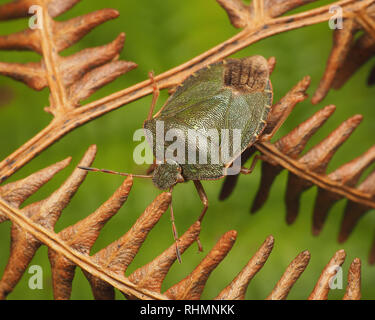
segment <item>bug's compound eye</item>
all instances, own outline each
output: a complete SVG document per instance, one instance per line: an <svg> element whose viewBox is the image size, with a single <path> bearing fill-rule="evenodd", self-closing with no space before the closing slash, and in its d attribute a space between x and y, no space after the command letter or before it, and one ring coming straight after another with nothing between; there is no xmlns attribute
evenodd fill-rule
<svg viewBox="0 0 375 320"><path fill-rule="evenodd" d="M181 173L182 171L180 166L176 163L165 163L157 166L154 172L152 180L155 186L162 190L166 190L170 188L176 184L180 182L184 182L184 179Z"/></svg>

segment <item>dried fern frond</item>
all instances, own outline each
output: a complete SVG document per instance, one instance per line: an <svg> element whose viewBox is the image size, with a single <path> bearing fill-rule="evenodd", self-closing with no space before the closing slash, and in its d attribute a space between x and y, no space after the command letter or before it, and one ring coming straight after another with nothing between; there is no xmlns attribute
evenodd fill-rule
<svg viewBox="0 0 375 320"><path fill-rule="evenodd" d="M75 44L96 27L107 21L118 17L119 13L112 9L104 9L65 21L60 22L53 19L73 7L80 0L43 0L37 1L19 0L0 6L0 20L9 20L28 16L30 5L39 5L38 21L40 28L26 30L8 35L0 36L0 50L30 50L42 55L42 60L37 63L14 63L0 62L0 74L7 76L24 83L34 90L41 90L47 87L50 89L50 106L44 109L54 116L51 125L45 129L42 136L32 140L18 156L22 158L21 163L17 164L16 160L9 158L2 163L4 172L0 178L0 182L4 181L9 174L37 155L45 146L50 144L52 132L59 128L75 128L81 124L72 115L81 107L80 102L89 97L99 89L137 66L134 62L119 60L119 55L123 48L125 37L123 32L111 43L99 47L84 49L70 56L62 57L59 53Z"/></svg>
<svg viewBox="0 0 375 320"><path fill-rule="evenodd" d="M97 253L93 256L93 260L99 265L120 276L124 275L128 267L133 260L142 244L145 240L148 234L160 219L163 214L167 211L171 202L171 193L161 193L154 201L144 212L138 219L129 231L119 239ZM95 299L114 299L114 292L113 288L105 282L93 277L88 273L85 273L92 287Z"/></svg>
<svg viewBox="0 0 375 320"><path fill-rule="evenodd" d="M80 102L88 97L102 86L112 81L118 76L127 72L136 66L133 62L118 61L118 56L124 46L125 34L120 34L113 42L101 47L86 49L67 57L61 57L58 53L72 46L97 26L111 19L117 18L119 14L116 10L104 9L62 22L54 21L53 17L59 16L76 4L77 0L63 1L37 1L32 4L40 6L42 19L40 28L34 29L27 29L21 32L0 37L0 50L33 50L44 57L40 63L17 64L0 62L0 73L23 82L33 89L40 90L46 87L50 88L50 105L47 110L56 117L70 109L78 107ZM5 20L28 16L30 1L22 0L2 5L0 19Z"/></svg>
<svg viewBox="0 0 375 320"><path fill-rule="evenodd" d="M16 182L3 187L4 194L10 195L6 200L0 198L0 212L13 221L11 237L12 243L10 257L0 282L0 298L5 299L18 283L39 247L43 244L49 247L49 258L52 270L53 290L55 299L69 299L76 267L81 267L90 283L95 299L114 299L114 288L120 289L128 299L199 299L211 274L228 254L235 243L237 232L233 230L225 233L191 273L186 277L168 289L162 295L161 290L162 284L173 263L178 259L174 243L151 262L139 268L125 278L125 272L134 259L147 236L169 207L171 200L171 193L161 193L146 209L127 233L91 257L90 251L106 222L117 213L129 196L133 182L132 177L128 177L107 201L102 204L97 210L82 220L58 233L54 233L54 227L62 212L84 180L87 171L75 169L62 186L46 199L31 204L20 210L17 207L25 198L36 191L59 170L68 164L70 158L36 173L25 179L20 196L12 197L12 191L20 189L20 183ZM244 299L249 283L265 264L274 246L274 238L270 236L230 284L219 293L216 299ZM293 260L267 299L285 299L294 284L306 268L310 259L309 251L304 251ZM329 282L335 274L330 268L334 265L340 266L346 257L342 249L335 256L324 270L310 298L328 298ZM360 261L355 259L349 273L346 299L360 299ZM178 239L181 254L199 237L200 223L196 222ZM96 148L91 146L81 161L79 165L90 165L94 160ZM7 194L4 190L10 190Z"/></svg>
<svg viewBox="0 0 375 320"><path fill-rule="evenodd" d="M350 223L346 217L343 224L353 226L363 213L375 207L375 199L373 185L374 174L370 174L361 185L356 186L362 173L375 161L375 146L371 147L367 152L326 175L326 169L332 157L338 149L349 137L362 120L362 116L358 115L352 117L344 122L327 137L301 157L299 156L309 139L324 122L330 117L334 110L334 106L327 106L319 111L288 134L280 139L274 144L267 143L257 144L256 148L263 154L262 175L260 186L252 207L251 211L255 212L260 209L267 199L272 184L278 174L284 169L289 170L288 183L285 198L287 213L286 219L289 224L294 222L298 214L300 197L303 192L315 185L319 188L315 203L313 223L313 234L319 234L323 226L329 211L335 202L342 199L348 199L347 215L351 219Z"/></svg>
<svg viewBox="0 0 375 320"><path fill-rule="evenodd" d="M2 198L14 207L19 208L22 203L29 197L37 191L37 190L51 179L52 179L54 175L66 167L70 162L72 158L67 158L67 159L43 169L38 172L33 174L26 178L0 187L0 197ZM0 213L0 223L8 220L7 216Z"/></svg>
<svg viewBox="0 0 375 320"><path fill-rule="evenodd" d="M0 281L0 298L4 298L10 293L21 278L42 242L31 234L25 231L20 224L13 223L11 234L11 244L9 260L2 277ZM51 231L52 231L63 210L68 204L87 174L81 170L76 169L60 188L49 197L40 201L29 205L22 209L23 215L35 223ZM34 189L28 191L34 193L42 184L46 180L43 171L41 171L24 180L32 179L38 183L34 183ZM91 147L81 161L81 165L90 165L95 157L96 147ZM50 173L48 178L52 177Z"/></svg>
<svg viewBox="0 0 375 320"><path fill-rule="evenodd" d="M129 176L108 200L104 203L93 213L86 218L63 230L58 233L59 238L66 242L69 246L81 253L85 254L89 254L91 249L99 235L101 230L109 219L118 212L118 211L126 201L133 184L133 179ZM70 297L76 265L63 255L51 249L49 251L49 258L52 270L53 290L55 299L67 299Z"/></svg>
<svg viewBox="0 0 375 320"><path fill-rule="evenodd" d="M312 99L312 103L318 103L323 100L331 88L339 90L358 69L375 55L375 4L370 4L360 10L350 13L344 14L341 29L335 29L333 33L333 44L324 75ZM374 84L374 68L370 74L368 80L369 85ZM358 37L356 36L362 34Z"/></svg>
<svg viewBox="0 0 375 320"><path fill-rule="evenodd" d="M347 204L345 209L340 231L339 238L338 237L339 242L343 242L347 240L349 236L361 217L365 216L363 215L374 208L362 204L353 202L354 201L349 201ZM358 186L358 190L365 193L372 195L372 199L375 199L375 173L374 171ZM365 155L369 155L367 154L374 150L370 149Z"/></svg>
<svg viewBox="0 0 375 320"><path fill-rule="evenodd" d="M334 30L333 41L333 46L329 57L324 75L312 99L313 104L318 103L328 94L329 88L340 89L345 82L365 63L375 54L375 4L371 1L366 2L360 1L356 2L357 6L350 7L350 1L332 2L326 9L329 14L333 17L330 8L340 8L342 11L342 28L338 28ZM251 1L249 5L245 5L242 0L216 0L226 11L233 26L237 28L254 28L254 26L262 25L267 29L273 26L272 19L279 17L291 10L315 1L311 0L302 1L298 0L283 0L279 1L273 0L258 0ZM372 71L367 82L373 85L375 72ZM312 16L302 13L300 18L305 19ZM287 23L293 23L297 19L291 18ZM356 35L363 31L365 31L357 40ZM302 26L305 21L301 21Z"/></svg>
<svg viewBox="0 0 375 320"><path fill-rule="evenodd" d="M117 288L141 298L148 294L150 298L159 298L162 296L136 290L128 279L114 277L110 270L103 271L88 254L105 223L117 212L126 200L132 185L132 177L127 178L114 195L92 214L74 225L63 230L58 235L54 231L54 227L57 221L87 175L86 171L76 168L66 181L52 195L45 199L31 204L20 210L15 206L24 198L10 198L11 203L0 197L0 212L12 220L11 249L9 260L0 282L0 298L4 299L14 288L26 270L32 258L41 245L45 243L49 248L49 256L52 267L54 295L58 299L67 299L70 295L71 287L75 266L78 265L91 274L109 282ZM63 165L67 165L69 159L41 171L23 180L33 182L33 188L24 187L29 191L24 193L26 197L45 183ZM96 146L91 146L80 162L78 166L88 166L92 164L96 153ZM3 190L16 190L19 183L15 183L4 186Z"/></svg>
<svg viewBox="0 0 375 320"><path fill-rule="evenodd" d="M239 28L253 27L255 25L260 24L267 20L272 21L272 18L277 18L294 9L314 1L316 0L308 0L304 1L296 0L265 0L263 1L259 0L251 1L249 5L244 4L243 0L216 0L223 8L227 13L231 23L234 27Z"/></svg>

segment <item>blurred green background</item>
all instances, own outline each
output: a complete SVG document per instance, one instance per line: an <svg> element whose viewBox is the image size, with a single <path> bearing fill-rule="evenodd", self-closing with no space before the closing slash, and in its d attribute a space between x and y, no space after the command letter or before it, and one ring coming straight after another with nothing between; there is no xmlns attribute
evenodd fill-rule
<svg viewBox="0 0 375 320"><path fill-rule="evenodd" d="M164 290L187 275L198 263L224 232L233 229L238 231L238 238L232 250L211 276L203 295L207 299L215 297L234 277L247 262L268 235L272 234L276 239L273 251L265 266L250 283L246 299L263 299L268 295L292 259L304 249L310 250L312 257L308 267L290 293L291 299L305 299L313 288L323 268L337 250L343 248L347 251L347 258L343 267L345 287L348 266L356 256L363 260L363 299L375 298L375 267L368 266L367 257L374 232L375 216L372 211L363 218L348 241L341 246L336 240L346 201L341 201L335 205L320 236L314 238L311 233L312 208L317 189L312 187L303 195L300 214L294 225L286 226L283 200L288 172L283 172L276 180L267 203L256 215L250 215L249 210L257 189L260 177L259 165L254 172L251 176L242 176L234 193L228 200L219 203L218 196L222 181L203 182L210 201L210 207L202 226L201 239L206 252L198 254L195 244L183 255L183 264L175 264L165 280ZM214 0L156 1L85 0L57 19L64 20L105 7L119 9L120 17L97 28L76 45L62 53L67 55L82 49L105 44L114 39L122 31L126 32L127 38L121 58L136 62L139 67L104 88L94 95L91 100L113 93L145 79L150 70L161 73L188 60L234 35L237 31L230 25L226 13ZM95 166L142 174L146 167L136 166L131 155L137 143L132 141L133 132L141 127L149 109L150 96L112 112L74 131L55 144L14 175L9 181L16 180L68 156L73 156L73 163L38 192L27 203L46 197L59 186L73 169L90 144L99 146ZM276 101L307 74L313 78L309 93L313 93L323 73L332 42L332 32L326 23L278 35L255 44L237 53L236 57L260 54L266 57L275 56L278 62L272 78ZM364 115L364 121L349 140L337 153L329 167L330 171L366 151L374 142L375 123L374 92L364 84L371 66L366 64L340 91L330 92L324 102L314 107L308 100L298 105L287 122L278 132L279 138L328 103L338 105L335 114L310 142L307 149L318 142L343 121L357 113ZM19 83L0 76L0 88L11 91L13 98L9 104L0 107L0 135L1 139L0 158L4 158L46 126L52 117L42 110L48 103L48 89L37 93ZM122 177L100 174L90 174L56 225L57 232L90 214L113 193L122 181ZM117 215L106 225L92 251L94 253L124 234L159 192L150 181L135 180L133 189L127 202ZM181 235L196 219L202 207L192 182L175 187L173 200L177 227ZM168 211L148 237L128 272L148 262L174 242ZM50 268L46 248L42 246L31 263L43 266L44 272L44 289L32 291L28 287L29 274L25 274L9 299L52 299ZM3 271L9 254L10 222L0 224L0 275ZM73 283L72 299L93 299L89 285L79 268ZM0 60L10 62L27 62L40 60L37 54L28 52L0 52ZM7 34L22 30L28 25L26 19L0 23L0 34ZM337 299L343 296L345 290L332 290L329 298ZM167 96L164 91L158 103L159 108ZM311 4L302 9L313 8L318 4ZM319 6L330 1L318 1Z"/></svg>

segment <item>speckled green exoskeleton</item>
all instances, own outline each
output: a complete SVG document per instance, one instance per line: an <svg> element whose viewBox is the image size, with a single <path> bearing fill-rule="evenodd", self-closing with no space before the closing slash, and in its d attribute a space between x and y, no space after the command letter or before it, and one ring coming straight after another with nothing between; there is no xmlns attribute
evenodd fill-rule
<svg viewBox="0 0 375 320"><path fill-rule="evenodd" d="M273 95L271 83L269 79L269 68L267 60L261 56L253 56L240 59L230 59L210 65L199 70L183 81L169 98L159 112L152 116L159 92L154 81L154 93L153 102L147 119L144 123L144 129L151 134L152 140L156 142L156 121L163 121L165 133L171 129L177 129L188 137L188 130L204 130L215 129L219 131L225 129L232 131L236 129L241 131L240 144L229 159L223 161L221 157L218 163L194 164L188 162L180 163L164 158L162 163L154 163L152 175L142 177L150 177L157 188L164 190L171 190L178 183L193 180L204 206L204 208L198 220L202 219L208 207L208 201L200 180L213 180L223 178L235 159L238 159L242 152L254 144L262 133L265 127L268 114L271 108ZM241 173L248 174L253 169L241 168ZM172 142L165 142L164 151L170 146ZM96 171L116 172L91 168L84 168ZM152 145L154 155L156 158L157 148ZM186 146L186 155L190 144L188 140ZM124 173L118 174L129 175Z"/></svg>

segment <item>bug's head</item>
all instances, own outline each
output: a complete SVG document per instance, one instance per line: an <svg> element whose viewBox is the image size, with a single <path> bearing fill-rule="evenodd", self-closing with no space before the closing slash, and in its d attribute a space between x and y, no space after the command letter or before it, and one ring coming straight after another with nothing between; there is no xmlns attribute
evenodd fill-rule
<svg viewBox="0 0 375 320"><path fill-rule="evenodd" d="M156 187L162 190L165 190L169 189L179 182L184 182L184 179L182 175L182 171L180 166L176 163L165 163L157 165L157 166L154 171L152 179L153 182Z"/></svg>

